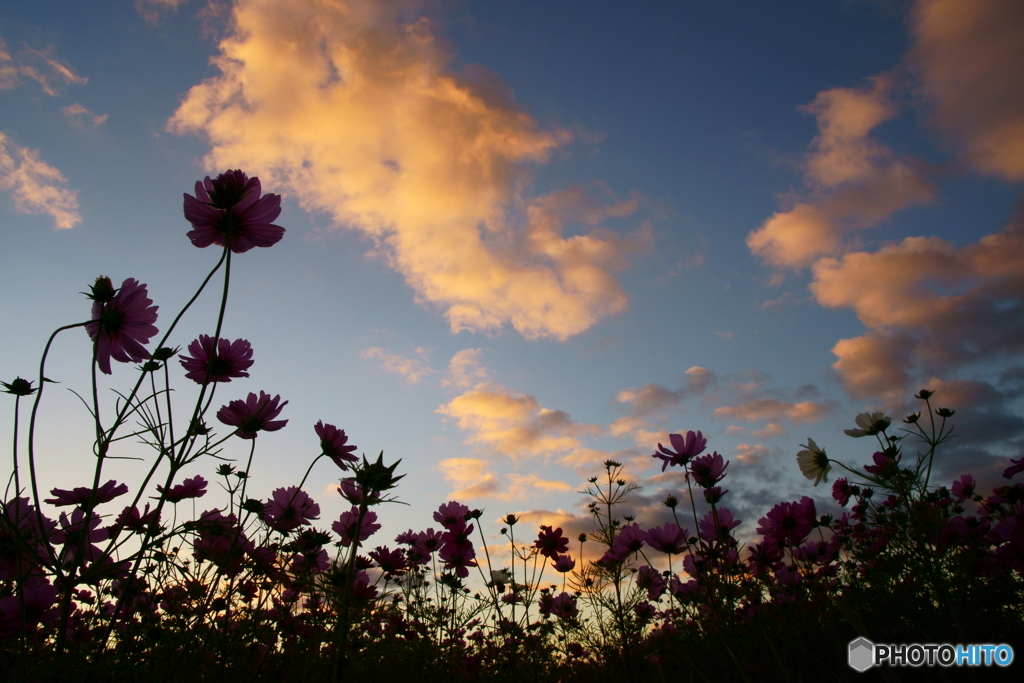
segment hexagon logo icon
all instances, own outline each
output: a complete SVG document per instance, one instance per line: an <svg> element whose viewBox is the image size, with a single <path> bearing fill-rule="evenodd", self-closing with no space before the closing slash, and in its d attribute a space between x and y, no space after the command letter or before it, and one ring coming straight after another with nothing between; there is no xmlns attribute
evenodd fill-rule
<svg viewBox="0 0 1024 683"><path fill-rule="evenodd" d="M859 672L863 672L870 668L873 664L874 652L874 644L865 638L859 637L849 643L848 652L848 663L850 667Z"/></svg>

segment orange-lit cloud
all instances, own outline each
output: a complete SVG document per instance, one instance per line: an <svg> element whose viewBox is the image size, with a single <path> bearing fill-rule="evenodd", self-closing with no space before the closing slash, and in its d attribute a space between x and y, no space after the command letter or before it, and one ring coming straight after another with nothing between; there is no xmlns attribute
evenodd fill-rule
<svg viewBox="0 0 1024 683"><path fill-rule="evenodd" d="M930 373L956 368L966 363L996 359L1024 352L1024 219L1018 217L1002 232L986 236L977 242L960 248L940 238L909 238L874 252L855 252L838 259L823 259L816 264L811 289L820 305L852 309L869 330L864 336L839 341L833 350L838 359L835 365L851 393L858 396L880 396L895 399L910 388L908 384L914 370Z"/></svg>
<svg viewBox="0 0 1024 683"><path fill-rule="evenodd" d="M22 84L22 77L35 81L40 85L44 93L51 96L59 96L63 94L64 87L71 84L85 84L89 78L78 75L72 67L55 56L56 46L50 45L44 50L38 50L25 46L14 56L8 51L6 43L0 38L0 90L13 89Z"/></svg>
<svg viewBox="0 0 1024 683"><path fill-rule="evenodd" d="M56 229L69 229L81 222L82 218L78 211L77 191L66 188L67 182L59 170L51 166L41 159L39 151L18 145L0 132L0 190L10 193L14 203L15 211L22 214L45 214L53 217Z"/></svg>
<svg viewBox="0 0 1024 683"><path fill-rule="evenodd" d="M1024 69L1024 4L1016 0L917 0L910 14L909 21L914 44L910 57L920 78L923 93L931 107L931 122L975 169L1011 180L1024 180Z"/></svg>
<svg viewBox="0 0 1024 683"><path fill-rule="evenodd" d="M806 160L805 181L811 194L809 201L800 202L790 210L776 213L759 228L748 235L747 244L751 251L772 266L790 268L806 267L822 256L839 252L847 232L873 226L898 210L911 205L927 203L932 200L934 189L918 170L913 160L897 158L891 150L871 138L871 131L898 112L891 98L891 77L883 75L872 78L870 86L861 89L836 88L820 92L812 103L800 108L816 116L819 134L813 141Z"/></svg>
<svg viewBox="0 0 1024 683"><path fill-rule="evenodd" d="M89 110L79 103L76 103L62 108L62 112L69 121L75 126L81 128L97 127L103 124L108 118L108 114L99 115Z"/></svg>
<svg viewBox="0 0 1024 683"><path fill-rule="evenodd" d="M578 424L564 411L544 408L535 397L519 393L497 385L489 388L478 388L470 390L437 409L437 412L455 421L461 429L469 434L464 443L483 447L491 451L516 458L523 455L546 455L568 451L580 447L580 437L586 434L597 434L600 430L599 426Z"/></svg>
<svg viewBox="0 0 1024 683"><path fill-rule="evenodd" d="M239 0L234 4L232 29L222 41L215 63L221 73L192 88L169 123L170 130L203 135L212 147L204 162L212 169L242 166L269 186L296 198L306 210L327 212L339 226L358 230L375 240L375 253L404 276L420 302L442 309L453 330L495 331L507 324L526 337L566 339L627 308L628 300L613 273L626 266L626 255L650 244L649 225L624 238L601 227L602 222L630 214L638 206L635 198L620 202L599 185L560 191L534 199L528 195L529 170L571 139L565 130L541 130L496 76L478 68L451 71L451 54L428 19L417 15L423 3L362 0Z"/></svg>
<svg viewBox="0 0 1024 683"><path fill-rule="evenodd" d="M735 455L738 460L748 465L754 465L763 463L767 459L777 457L780 453L779 449L765 446L761 444L751 444L741 443L736 446Z"/></svg>
<svg viewBox="0 0 1024 683"><path fill-rule="evenodd" d="M480 361L481 349L473 348L459 351L451 358L446 376L441 381L441 385L459 388L468 388L486 381L491 376L488 370Z"/></svg>
<svg viewBox="0 0 1024 683"><path fill-rule="evenodd" d="M152 25L159 23L164 13L172 13L176 11L180 5L185 4L188 0L136 0L135 4L135 8L139 15L148 23Z"/></svg>
<svg viewBox="0 0 1024 683"><path fill-rule="evenodd" d="M574 487L564 482L542 479L535 474L523 475L512 473L504 475L509 484L503 484L497 474L490 470L488 461L475 458L450 458L439 462L438 468L455 489L448 496L453 499L466 501L481 498L492 498L505 501L526 501L549 492L564 492L573 491Z"/></svg>
<svg viewBox="0 0 1024 683"><path fill-rule="evenodd" d="M783 419L798 423L805 423L817 421L831 412L830 408L824 404L810 401L791 402L773 398L761 398L742 401L735 405L717 407L712 414L716 417L726 417L752 421L757 420L768 420L775 421Z"/></svg>
<svg viewBox="0 0 1024 683"><path fill-rule="evenodd" d="M420 348L415 350L424 360L409 358L390 353L381 347L371 347L360 353L361 357L368 359L381 359L381 369L400 376L404 378L406 382L413 384L417 383L426 376L436 371L425 364L425 352Z"/></svg>
<svg viewBox="0 0 1024 683"><path fill-rule="evenodd" d="M762 428L751 432L752 435L760 439L768 439L781 437L786 435L788 432L787 428L783 425L775 423L768 423Z"/></svg>

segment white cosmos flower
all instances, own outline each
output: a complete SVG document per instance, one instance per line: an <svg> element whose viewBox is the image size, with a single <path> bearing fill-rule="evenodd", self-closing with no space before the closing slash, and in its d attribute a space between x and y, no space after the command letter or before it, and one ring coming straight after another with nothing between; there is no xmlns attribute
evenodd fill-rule
<svg viewBox="0 0 1024 683"><path fill-rule="evenodd" d="M881 412L873 412L871 413L862 413L857 416L855 421L860 429L852 429L844 430L845 434L854 437L859 437L875 435L886 430L891 423L891 418Z"/></svg>
<svg viewBox="0 0 1024 683"><path fill-rule="evenodd" d="M813 440L808 437L807 444L803 446L806 450L799 451L796 456L798 464L803 475L809 479L814 479L814 486L816 486L823 480L827 482L827 476L831 468L829 461L823 449L819 448Z"/></svg>

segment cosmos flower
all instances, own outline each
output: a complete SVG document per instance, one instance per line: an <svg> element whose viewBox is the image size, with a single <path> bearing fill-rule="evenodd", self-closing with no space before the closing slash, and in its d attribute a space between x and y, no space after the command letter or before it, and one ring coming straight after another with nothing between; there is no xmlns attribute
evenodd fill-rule
<svg viewBox="0 0 1024 683"><path fill-rule="evenodd" d="M636 577L636 583L638 588L648 590L648 600L658 600L664 592L667 586L667 582L660 572L647 565L645 565L639 568Z"/></svg>
<svg viewBox="0 0 1024 683"><path fill-rule="evenodd" d="M858 414L855 421L859 429L844 430L844 433L852 437L859 438L859 437L875 435L886 430L891 423L891 418L881 412L865 413Z"/></svg>
<svg viewBox="0 0 1024 683"><path fill-rule="evenodd" d="M680 434L669 434L670 442L675 451L669 449L658 443L658 453L654 453L651 457L663 460L662 472L669 466L686 465L690 459L699 454L706 448L707 440L700 431L688 431L684 437Z"/></svg>
<svg viewBox="0 0 1024 683"><path fill-rule="evenodd" d="M356 526L359 519L359 507L353 506L351 510L341 514L338 520L332 524L332 528L341 538L341 544L347 548L357 536L360 542L365 541L368 537L381 528L381 525L376 523L377 519L376 513L372 511L366 511L357 531Z"/></svg>
<svg viewBox="0 0 1024 683"><path fill-rule="evenodd" d="M455 501L450 501L441 505L438 510L433 515L433 519L438 522L447 529L462 522L471 510L466 506Z"/></svg>
<svg viewBox="0 0 1024 683"><path fill-rule="evenodd" d="M553 559L558 555L568 550L568 538L562 535L562 527L553 530L551 526L545 526L541 525L541 530L534 545L545 558Z"/></svg>
<svg viewBox="0 0 1024 683"><path fill-rule="evenodd" d="M264 519L272 529L282 532L288 532L313 520L319 519L320 509L319 505L313 501L311 497L296 486L275 489L264 509Z"/></svg>
<svg viewBox="0 0 1024 683"><path fill-rule="evenodd" d="M316 433L320 439L322 453L330 458L338 467L344 471L348 469L347 462L358 462L358 457L351 454L358 448L354 445L347 445L348 437L344 431L331 424L325 425L321 420L314 427Z"/></svg>
<svg viewBox="0 0 1024 683"><path fill-rule="evenodd" d="M670 522L660 527L656 527L652 528L646 532L646 541L653 548L661 552L668 554L679 554L686 546L687 532L674 523Z"/></svg>
<svg viewBox="0 0 1024 683"><path fill-rule="evenodd" d="M246 370L253 365L253 351L249 341L242 339L231 341L222 338L218 340L216 352L214 348L214 338L208 335L200 335L198 339L192 341L188 348L189 356L182 356L179 360L186 371L186 377L200 384L208 382L230 382L232 378L250 377Z"/></svg>
<svg viewBox="0 0 1024 683"><path fill-rule="evenodd" d="M722 456L716 452L694 459L690 466L690 473L697 484L704 488L709 488L713 487L725 477L724 471L729 463L723 460Z"/></svg>
<svg viewBox="0 0 1024 683"><path fill-rule="evenodd" d="M558 573L566 573L572 571L575 567L575 560L570 556L566 554L562 554L555 557L552 566Z"/></svg>
<svg viewBox="0 0 1024 683"><path fill-rule="evenodd" d="M823 480L827 482L827 476L831 468L831 466L824 450L818 447L812 439L808 438L807 443L804 447L805 449L798 452L796 456L799 467L803 475L808 479L813 479L815 487Z"/></svg>
<svg viewBox="0 0 1024 683"><path fill-rule="evenodd" d="M232 401L226 406L222 406L217 413L217 418L224 424L237 427L235 434L244 439L251 439L256 437L258 431L276 431L282 428L287 424L288 420L274 420L279 414L288 401L279 404L280 395L272 397L261 390L259 396L254 393L250 393L245 401L239 400Z"/></svg>
<svg viewBox="0 0 1024 683"><path fill-rule="evenodd" d="M151 357L144 346L158 331L155 325L158 307L153 305L145 285L132 278L126 279L119 290L114 294L109 278L101 277L93 287L92 322L85 324L85 329L96 345L95 355L98 366L103 374L112 374L110 358L122 362L140 362Z"/></svg>
<svg viewBox="0 0 1024 683"><path fill-rule="evenodd" d="M186 479L180 484L174 486L165 492L162 486L157 485L157 491L164 495L166 501L172 503L176 503L186 499L202 497L206 492L206 488L208 483L200 474L194 477Z"/></svg>
<svg viewBox="0 0 1024 683"><path fill-rule="evenodd" d="M43 501L56 506L76 505L85 510L88 506L94 490L90 487L77 487L71 490L52 489L51 494L56 497ZM128 492L127 484L119 484L114 480L110 480L96 490L94 504L98 505L108 502L121 495Z"/></svg>
<svg viewBox="0 0 1024 683"><path fill-rule="evenodd" d="M243 253L255 247L270 247L279 241L285 232L284 228L271 224L280 214L280 196L273 194L261 195L261 185L258 177L249 178L241 170L230 170L213 180L208 176L201 182L197 180L195 188L196 196L184 195L184 216L194 227L187 235L195 246L202 248L215 244L219 246L229 244L232 252Z"/></svg>

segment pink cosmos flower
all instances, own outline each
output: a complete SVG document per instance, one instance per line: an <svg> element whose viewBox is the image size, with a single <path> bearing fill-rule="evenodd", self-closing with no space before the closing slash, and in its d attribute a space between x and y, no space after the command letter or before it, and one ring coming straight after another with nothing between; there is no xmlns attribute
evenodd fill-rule
<svg viewBox="0 0 1024 683"><path fill-rule="evenodd" d="M437 532L430 527L426 531L418 533L415 542L416 547L429 555L439 550L443 543L443 533Z"/></svg>
<svg viewBox="0 0 1024 683"><path fill-rule="evenodd" d="M706 448L707 440L700 431L688 431L685 437L680 434L669 434L670 442L675 451L669 449L658 443L658 453L654 453L651 457L663 460L662 472L668 467L679 465L685 466L694 456L698 455Z"/></svg>
<svg viewBox="0 0 1024 683"><path fill-rule="evenodd" d="M1021 472L1024 471L1024 457L1017 459L1011 459L1010 462L1014 464L1005 469L1002 476L1008 479Z"/></svg>
<svg viewBox="0 0 1024 683"><path fill-rule="evenodd" d="M551 526L546 526L542 525L538 538L533 545L539 550L540 554L550 559L554 559L558 554L568 551L568 538L562 535L562 527L553 530Z"/></svg>
<svg viewBox="0 0 1024 683"><path fill-rule="evenodd" d="M341 496L350 502L357 505L363 503L365 498L368 505L378 503L381 499L379 493L375 491L367 491L362 485L358 484L354 478L346 478L341 480L337 490Z"/></svg>
<svg viewBox="0 0 1024 683"><path fill-rule="evenodd" d="M51 538L53 543L64 545L63 558L73 561L78 557L79 547L81 543L84 558L88 561L94 561L103 555L102 550L93 544L109 539L109 531L105 528L98 528L102 521L98 515L91 515L86 527L86 517L88 513L80 508L75 508L69 518L66 513L62 512L59 518L59 529L55 531Z"/></svg>
<svg viewBox="0 0 1024 683"><path fill-rule="evenodd" d="M26 631L34 633L39 623L52 623L58 621L60 610L56 603L59 592L57 588L44 579L28 580L23 586L21 595L13 594L0 601L0 632L11 633L19 631L23 618Z"/></svg>
<svg viewBox="0 0 1024 683"><path fill-rule="evenodd" d="M368 553L369 555L386 574L398 574L405 570L408 566L403 552L397 549L393 551L386 546L382 547L378 547L374 550Z"/></svg>
<svg viewBox="0 0 1024 683"><path fill-rule="evenodd" d="M344 431L331 424L324 425L322 421L318 421L314 428L321 441L322 453L332 459L336 465L344 471L348 469L347 462L358 462L358 457L351 454L358 448L354 445L347 445L348 437Z"/></svg>
<svg viewBox="0 0 1024 683"><path fill-rule="evenodd" d="M633 523L624 527L616 537L610 550L602 557L602 561L611 561L622 562L626 560L629 555L639 552L642 548L646 539L646 534L637 523Z"/></svg>
<svg viewBox="0 0 1024 683"><path fill-rule="evenodd" d="M576 598L567 592L563 592L553 599L551 607L551 614L560 619L571 619L578 615L579 611L576 604Z"/></svg>
<svg viewBox="0 0 1024 683"><path fill-rule="evenodd" d="M245 401L239 400L232 401L226 406L222 406L216 417L224 424L237 427L235 434L244 439L251 439L256 437L258 431L276 431L282 428L287 424L288 420L274 420L289 401L280 402L280 395L272 397L261 390L259 396L254 393L250 393Z"/></svg>
<svg viewBox="0 0 1024 683"><path fill-rule="evenodd" d="M961 503L969 497L973 496L977 483L971 474L965 474L952 484L951 492L957 499L957 503Z"/></svg>
<svg viewBox="0 0 1024 683"><path fill-rule="evenodd" d="M721 455L716 452L694 459L690 466L690 472L697 484L704 488L709 488L713 487L725 477L724 471L729 463L724 461Z"/></svg>
<svg viewBox="0 0 1024 683"><path fill-rule="evenodd" d="M210 561L228 576L234 576L241 570L246 554L254 550L254 546L245 535L234 514L223 515L220 510L214 509L202 513L197 521L200 531L193 545L195 559L201 561Z"/></svg>
<svg viewBox="0 0 1024 683"><path fill-rule="evenodd" d="M708 511L701 519L699 523L699 532L701 537L704 541L709 543L716 542L720 543L725 542L731 538L731 530L741 524L741 520L735 520L733 514L728 508L720 508L714 511L717 515L717 525L712 511Z"/></svg>
<svg viewBox="0 0 1024 683"><path fill-rule="evenodd" d="M564 555L559 555L555 557L552 566L558 573L566 573L572 571L576 564L572 557L566 554Z"/></svg>
<svg viewBox="0 0 1024 683"><path fill-rule="evenodd" d="M471 510L466 506L454 501L450 501L441 505L432 518L446 528L458 524L463 521Z"/></svg>
<svg viewBox="0 0 1024 683"><path fill-rule="evenodd" d="M158 331L154 324L157 319L158 306L153 306L145 284L140 284L136 279L128 278L122 284L121 288L110 298L103 296L94 299L91 313L93 321L85 325L85 329L96 345L95 350L96 361L103 374L112 374L110 362L111 357L120 362L140 362L151 357L144 346ZM100 278L106 280L107 292L113 291L108 278ZM97 291L99 280L92 290Z"/></svg>
<svg viewBox="0 0 1024 683"><path fill-rule="evenodd" d="M634 606L633 610L641 624L646 624L656 615L657 610L655 606L648 602L642 602Z"/></svg>
<svg viewBox="0 0 1024 683"><path fill-rule="evenodd" d="M639 568L636 577L637 586L648 591L648 600L658 600L666 589L667 584L665 578L657 570L647 565L645 565Z"/></svg>
<svg viewBox="0 0 1024 683"><path fill-rule="evenodd" d="M165 500L173 504L185 499L198 498L205 495L208 483L200 474L194 477L186 479L180 484L174 486L165 492L162 486L157 485L157 491L164 495Z"/></svg>
<svg viewBox="0 0 1024 683"><path fill-rule="evenodd" d="M231 341L220 338L214 351L214 338L208 335L201 335L190 343L188 350L191 356L180 356L179 361L187 372L186 377L200 384L208 382L230 382L232 378L250 377L247 369L253 365L253 351L249 341L242 339Z"/></svg>
<svg viewBox="0 0 1024 683"><path fill-rule="evenodd" d="M680 529L678 525L670 522L660 527L655 527L647 531L646 536L647 543L653 548L667 554L679 554L686 546L687 532Z"/></svg>
<svg viewBox="0 0 1024 683"><path fill-rule="evenodd" d="M215 244L219 246L229 244L232 252L243 253L255 247L269 247L280 241L285 231L282 227L271 224L280 214L281 196L269 193L261 197L262 190L258 177L249 178L241 170L229 170L212 181L208 175L202 182L196 181L194 197L184 193L184 215L194 228L187 235L195 246L202 248Z"/></svg>
<svg viewBox="0 0 1024 683"><path fill-rule="evenodd" d="M356 527L359 519L359 508L355 506L350 510L341 514L340 519L332 524L332 528L341 538L342 546L349 547L357 536L359 542L365 541L368 537L381 528L381 524L376 524L377 516L374 511L366 511L358 531Z"/></svg>
<svg viewBox="0 0 1024 683"><path fill-rule="evenodd" d="M893 475L897 470L901 455L897 453L894 457L886 452L875 452L873 455L873 465L868 465L864 466L864 470L869 473L884 479Z"/></svg>
<svg viewBox="0 0 1024 683"><path fill-rule="evenodd" d="M795 547L801 543L813 529L816 519L816 508L813 500L805 495L800 502L785 503L781 502L774 506L765 517L760 519L757 533L762 534L766 540Z"/></svg>
<svg viewBox="0 0 1024 683"><path fill-rule="evenodd" d="M475 560L475 550L469 538L475 528L473 524L466 525L464 519L458 524L453 524L441 535L442 545L439 551L439 556L445 563L444 570L454 570L460 578L465 578L469 575L468 568L477 566Z"/></svg>
<svg viewBox="0 0 1024 683"><path fill-rule="evenodd" d="M50 491L56 498L46 499L44 502L57 506L77 505L83 509L87 509L93 490L89 487L77 487L69 491L55 488ZM98 505L108 502L121 495L128 492L128 487L124 484L119 484L114 480L110 480L96 490L94 503Z"/></svg>
<svg viewBox="0 0 1024 683"><path fill-rule="evenodd" d="M318 551L314 550L310 552L298 554L294 557L288 569L296 574L301 574L308 571L309 573L316 574L321 573L327 569L329 565L329 556L326 550L322 549Z"/></svg>
<svg viewBox="0 0 1024 683"><path fill-rule="evenodd" d="M264 519L271 528L280 532L288 532L313 520L319 519L320 509L319 505L313 501L311 497L296 486L284 488L279 488L273 491L271 499L267 503L264 509Z"/></svg>
<svg viewBox="0 0 1024 683"><path fill-rule="evenodd" d="M845 507L848 503L850 498L853 493L853 487L851 486L846 478L839 478L834 482L832 492L833 497L841 507Z"/></svg>
<svg viewBox="0 0 1024 683"><path fill-rule="evenodd" d="M150 523L159 522L159 516L156 510L150 510L150 505L147 503L144 511L140 513L139 509L135 506L125 507L117 517L113 525L109 528L112 536L119 534L121 530L126 529L133 533L144 533L148 530Z"/></svg>

